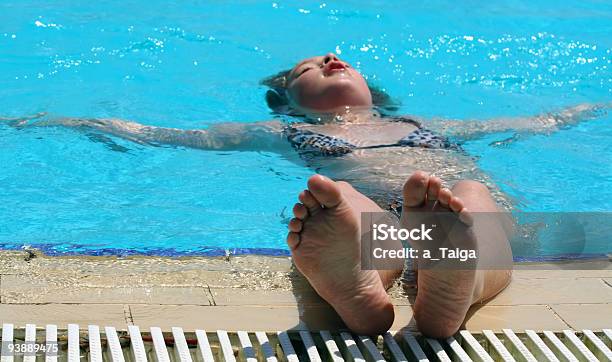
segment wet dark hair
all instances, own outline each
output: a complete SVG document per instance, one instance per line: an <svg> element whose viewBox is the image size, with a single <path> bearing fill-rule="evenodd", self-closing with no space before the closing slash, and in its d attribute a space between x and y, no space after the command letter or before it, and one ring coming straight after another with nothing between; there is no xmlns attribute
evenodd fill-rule
<svg viewBox="0 0 612 362"><path fill-rule="evenodd" d="M289 104L289 100L286 93L288 76L291 70L284 70L276 74L265 78L260 81L260 84L270 88L265 95L266 102L270 109L276 114L296 115ZM399 108L399 103L394 100L390 95L378 87L373 85L369 82L367 82L372 98L373 106L382 114L395 113Z"/></svg>

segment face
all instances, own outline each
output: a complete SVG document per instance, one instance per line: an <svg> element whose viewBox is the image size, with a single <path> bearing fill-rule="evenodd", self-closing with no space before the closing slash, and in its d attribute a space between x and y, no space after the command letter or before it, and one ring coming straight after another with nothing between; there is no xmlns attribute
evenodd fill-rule
<svg viewBox="0 0 612 362"><path fill-rule="evenodd" d="M363 108L372 106L372 98L367 84L361 74L347 63L340 60L332 52L324 56L319 56L302 60L289 73L287 81L287 89L291 106L303 111L326 113L344 109L348 107L358 107Z"/></svg>

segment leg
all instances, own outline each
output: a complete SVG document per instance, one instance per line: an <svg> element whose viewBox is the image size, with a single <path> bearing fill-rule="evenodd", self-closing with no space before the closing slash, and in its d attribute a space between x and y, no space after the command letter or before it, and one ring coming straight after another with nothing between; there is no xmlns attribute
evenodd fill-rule
<svg viewBox="0 0 612 362"><path fill-rule="evenodd" d="M373 334L385 332L392 324L394 317L393 306L386 292L380 274L373 270L361 270L360 249L360 211L382 211L377 205L345 184L336 182L317 175L310 178L308 182L308 189L300 194L300 203L294 207L295 218L290 223L287 241L292 253L293 261L300 272L306 277L317 293L333 307L351 330L360 334Z"/></svg>
<svg viewBox="0 0 612 362"><path fill-rule="evenodd" d="M478 268L466 270L448 270L424 268L418 270L417 282L418 286L417 295L414 307L414 317L421 332L429 336L441 338L454 334L462 324L470 306L478 302L491 297L500 292L510 281L510 270L482 270ZM441 181L422 172L415 172L404 185L404 201L405 209L402 215L402 225L407 228L414 219L418 219L418 212L429 211L452 213L462 225L459 229L460 237L467 241L472 249L478 250L479 258L485 258L489 255L486 251L493 249L503 251L504 265L511 265L511 254L508 241L501 225L494 225L497 237L491 238L491 225L482 225L481 218L475 218L477 212L497 212L497 208L486 187L476 182L470 181L459 182L452 190L441 188ZM440 223L448 222L446 218L440 219Z"/></svg>

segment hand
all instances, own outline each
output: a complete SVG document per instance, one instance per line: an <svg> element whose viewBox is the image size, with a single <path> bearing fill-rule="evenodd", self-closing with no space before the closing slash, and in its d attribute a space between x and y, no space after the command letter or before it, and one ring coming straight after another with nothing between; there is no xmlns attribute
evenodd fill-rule
<svg viewBox="0 0 612 362"><path fill-rule="evenodd" d="M27 116L14 118L0 117L0 121L5 122L10 126L17 128L21 128L27 125L27 122L33 120L41 118L47 115L47 113L45 112L40 112L35 114Z"/></svg>

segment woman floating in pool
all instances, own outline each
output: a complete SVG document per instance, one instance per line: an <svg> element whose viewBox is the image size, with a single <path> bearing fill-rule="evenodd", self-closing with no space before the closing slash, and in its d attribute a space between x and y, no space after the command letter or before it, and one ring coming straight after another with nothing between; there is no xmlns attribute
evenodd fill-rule
<svg viewBox="0 0 612 362"><path fill-rule="evenodd" d="M32 124L43 126L60 125L90 130L95 129L143 144L180 146L212 150L272 151L308 166L320 173L351 183L357 189L385 207L396 206L406 176L417 170L424 170L441 178L450 184L462 179L478 180L488 186L497 202L506 208L511 208L511 203L476 165L472 156L461 150L460 142L496 133L511 132L516 135L546 133L601 115L602 105L581 105L558 112L529 118L508 118L485 121L423 120L413 117L385 115L394 107L389 96L368 84L357 70L331 53L327 55L304 59L291 70L266 79L262 83L270 87L265 99L277 114L292 116L295 123L280 119L269 121L252 123L231 122L212 125L206 129L188 130L150 126L118 119L92 119L66 118L43 120Z"/></svg>
<svg viewBox="0 0 612 362"><path fill-rule="evenodd" d="M330 53L301 61L291 70L267 79L263 83L271 87L266 99L274 111L298 117L298 123L276 120L249 124L235 123L216 124L204 130L186 130L148 126L117 119L84 119L68 118L38 121L32 124L43 126L57 125L98 130L140 143L172 145L212 150L272 151L305 163L318 172L343 182L336 182L318 175L309 180L307 189L299 195L287 240L296 265L319 294L333 306L348 326L357 333L369 334L386 331L394 319L393 307L385 290L401 271L367 271L360 268L360 213L392 208L398 211L402 201L398 196L403 194L402 225L409 222L411 213L426 210L446 211L464 225L464 236L476 250L493 245L511 263L511 254L507 238L496 240L484 237L482 227L472 223L472 213L497 211L499 206L509 209L510 203L476 166L472 158L460 149L459 142L497 132L546 133L595 117L608 106L582 105L556 113L529 118L498 119L484 122L470 121L418 120L412 117L392 117L383 114L389 103L388 96L370 87L359 72ZM421 331L429 336L444 337L453 334L460 327L470 306L497 294L509 283L511 270L419 270L414 316ZM451 189L442 187L441 178L454 185Z"/></svg>

